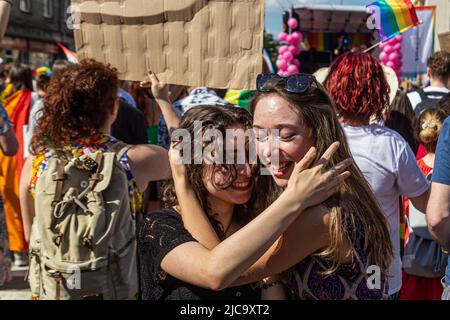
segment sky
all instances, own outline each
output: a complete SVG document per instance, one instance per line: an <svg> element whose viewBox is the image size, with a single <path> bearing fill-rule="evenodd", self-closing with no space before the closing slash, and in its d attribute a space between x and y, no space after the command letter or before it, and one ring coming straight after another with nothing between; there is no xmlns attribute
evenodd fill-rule
<svg viewBox="0 0 450 320"><path fill-rule="evenodd" d="M293 5L324 4L337 4L356 5L360 5L364 6L370 3L374 2L374 0L266 0L266 31L273 34L275 36L282 31L282 15L283 9L289 9Z"/></svg>

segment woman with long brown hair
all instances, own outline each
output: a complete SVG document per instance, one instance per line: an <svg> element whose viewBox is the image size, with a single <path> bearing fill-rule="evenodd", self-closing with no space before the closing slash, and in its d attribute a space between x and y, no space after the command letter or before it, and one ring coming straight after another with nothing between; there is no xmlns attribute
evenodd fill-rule
<svg viewBox="0 0 450 320"><path fill-rule="evenodd" d="M270 249L233 284L246 283L282 273L281 278L292 297L299 299L379 299L387 297L386 277L391 262L392 248L386 221L370 188L357 166L353 165L348 169L351 175L331 198L300 214ZM351 156L343 131L336 116L334 105L324 88L310 75L303 74L285 78L274 75L261 75L258 79L258 93L252 102L254 112L253 125L257 141L258 154L266 161L265 166L273 176L258 185L256 191L262 197L263 209L274 201L278 201L291 186L291 180L295 172L296 163L304 157L310 147L315 146L319 155L334 141L340 142L340 147L330 160L330 167ZM188 191L190 187L182 168L176 170L172 164L173 177L176 184L184 222L193 225L204 224L206 215L194 209L196 200ZM204 245L212 249L220 240L212 234L206 235L207 227L193 233L194 237L206 239ZM274 143L278 143L279 162L275 163L270 160ZM369 277L374 271L377 279L372 287ZM278 290L275 295L282 296L283 291L274 287L268 290ZM279 282L276 277L266 280L271 284ZM276 128L277 134L270 133ZM251 252L235 254L247 254L251 256Z"/></svg>

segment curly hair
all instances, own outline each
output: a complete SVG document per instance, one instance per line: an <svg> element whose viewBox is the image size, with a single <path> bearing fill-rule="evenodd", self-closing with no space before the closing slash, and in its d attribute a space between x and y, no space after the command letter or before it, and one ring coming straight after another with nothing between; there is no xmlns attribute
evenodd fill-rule
<svg viewBox="0 0 450 320"><path fill-rule="evenodd" d="M205 105L194 107L188 110L181 119L179 128L187 130L191 137L191 159L195 158L195 137L199 130L196 126L196 122L201 121L200 135L203 135L206 130L219 130L224 137L226 134L226 129L234 125L240 125L246 129L251 129L252 125L252 119L250 113L245 109L232 106L222 106ZM198 164L192 163L186 165L187 174L190 183L199 201L201 206L206 212L210 210L208 199L209 193L204 184L203 179L205 176L205 164ZM234 165L226 164L214 164L212 170L206 173L208 178L217 190L224 190L230 187L237 178L237 173ZM247 204L235 206L233 218L239 223L244 224L252 218L251 214L253 211L251 209L256 197L254 192L251 198ZM163 188L163 203L168 207L173 207L178 205L178 201L173 180L167 182ZM218 171L225 171L227 176L224 182L219 184L216 183L214 177ZM209 219L217 232L218 222L213 218ZM252 183L255 187L257 172L253 171L253 178ZM215 140L202 143L203 150ZM174 143L176 144L184 141L182 140ZM220 231L218 234L221 237Z"/></svg>
<svg viewBox="0 0 450 320"><path fill-rule="evenodd" d="M47 88L47 94L43 101L44 105L42 117L39 119L37 131L32 140L31 151L36 154L42 144L46 141L56 148L66 145L74 138L88 136L99 133L99 129L105 122L117 98L118 86L118 77L116 69L91 59L86 59L77 64L72 65L52 79Z"/></svg>
<svg viewBox="0 0 450 320"><path fill-rule="evenodd" d="M450 76L450 53L445 51L439 51L434 53L429 57L428 62L428 68L429 66L431 76L438 78L444 81L448 81L448 80Z"/></svg>
<svg viewBox="0 0 450 320"><path fill-rule="evenodd" d="M339 115L348 118L358 118L366 120L375 115L377 119L381 119L382 111L389 106L389 98L390 88L384 74L381 64L371 55L367 53L354 53L350 52L338 57L330 67L330 71L324 84L335 103Z"/></svg>

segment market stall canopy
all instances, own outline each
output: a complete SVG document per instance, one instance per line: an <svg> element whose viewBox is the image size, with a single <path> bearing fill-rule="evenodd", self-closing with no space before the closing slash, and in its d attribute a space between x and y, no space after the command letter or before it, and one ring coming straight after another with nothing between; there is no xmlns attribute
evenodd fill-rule
<svg viewBox="0 0 450 320"><path fill-rule="evenodd" d="M312 32L345 33L367 33L372 34L374 30L368 29L367 24L367 20L370 14L366 12L366 6L338 5L309 5L307 6L296 6L294 9L299 16L299 26L301 31Z"/></svg>

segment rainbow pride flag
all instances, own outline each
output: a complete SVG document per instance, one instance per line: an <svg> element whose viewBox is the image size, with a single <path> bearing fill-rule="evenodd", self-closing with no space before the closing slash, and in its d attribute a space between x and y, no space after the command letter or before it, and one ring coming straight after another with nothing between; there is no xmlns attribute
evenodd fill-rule
<svg viewBox="0 0 450 320"><path fill-rule="evenodd" d="M416 11L410 0L382 0L371 3L367 7L373 16L375 14L376 26L379 33L380 39L383 42L421 23L417 17Z"/></svg>

